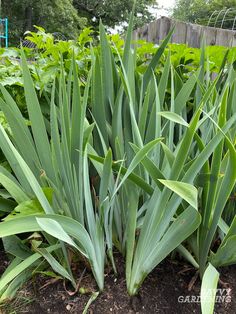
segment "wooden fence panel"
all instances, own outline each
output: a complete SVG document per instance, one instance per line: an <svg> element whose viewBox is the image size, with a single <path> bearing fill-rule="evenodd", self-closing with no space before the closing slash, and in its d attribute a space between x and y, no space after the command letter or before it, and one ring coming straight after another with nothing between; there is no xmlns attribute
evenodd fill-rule
<svg viewBox="0 0 236 314"><path fill-rule="evenodd" d="M164 17L163 16L160 20L159 36L160 40L162 40L166 37L169 32L171 28L171 21L172 23L171 19Z"/></svg>
<svg viewBox="0 0 236 314"><path fill-rule="evenodd" d="M202 30L203 30L202 34L205 36L206 44L207 46L216 45L216 41L217 29L212 27L203 27Z"/></svg>
<svg viewBox="0 0 236 314"><path fill-rule="evenodd" d="M174 43L186 43L187 31L187 24L183 22L179 21L175 21L173 20L171 24L171 28L175 26L175 30L172 37L171 42Z"/></svg>
<svg viewBox="0 0 236 314"><path fill-rule="evenodd" d="M200 45L202 31L202 27L196 24L187 23L187 29L186 44L187 44L192 47L199 47Z"/></svg>
<svg viewBox="0 0 236 314"><path fill-rule="evenodd" d="M221 46L226 46L231 47L232 45L233 36L234 32L229 30L221 29L217 29L216 38L216 45Z"/></svg>
<svg viewBox="0 0 236 314"><path fill-rule="evenodd" d="M177 21L166 17L161 17L161 18L153 22L138 29L134 33L134 37L137 39L143 39L159 44L167 35L171 28L175 25L175 30L171 40L172 43L185 43L192 47L200 47L201 43L201 39L204 34L206 41L206 45L215 45L226 46L231 47L236 45L236 31L227 30L223 29L215 28Z"/></svg>

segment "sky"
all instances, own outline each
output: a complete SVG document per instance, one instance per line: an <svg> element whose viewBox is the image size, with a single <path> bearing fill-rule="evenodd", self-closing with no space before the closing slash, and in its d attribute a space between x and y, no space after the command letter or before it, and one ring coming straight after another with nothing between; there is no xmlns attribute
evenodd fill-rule
<svg viewBox="0 0 236 314"><path fill-rule="evenodd" d="M162 5L166 7L170 7L173 6L173 5L175 1L176 0L159 0L157 1L160 6L162 6Z"/></svg>
<svg viewBox="0 0 236 314"><path fill-rule="evenodd" d="M157 0L158 6L162 8L158 10L153 13L155 14L157 18L161 16L167 16L169 12L168 13L168 9L170 9L174 6L175 0Z"/></svg>
<svg viewBox="0 0 236 314"><path fill-rule="evenodd" d="M150 12L152 12L155 17L158 18L162 16L169 16L171 13L170 9L174 6L175 0L157 0L157 1L159 8L158 10L152 8L151 10L150 8ZM123 26L118 26L113 29L111 29L109 30L113 33L116 33L117 31L121 31L122 27Z"/></svg>

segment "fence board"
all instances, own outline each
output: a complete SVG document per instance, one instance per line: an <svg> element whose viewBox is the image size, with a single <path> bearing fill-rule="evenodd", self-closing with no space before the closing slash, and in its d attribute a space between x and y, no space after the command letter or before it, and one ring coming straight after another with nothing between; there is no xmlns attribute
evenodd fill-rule
<svg viewBox="0 0 236 314"><path fill-rule="evenodd" d="M171 42L174 43L184 43L186 42L187 32L187 24L183 22L180 21L176 21L172 20L171 24L171 28L175 26L175 30L172 37Z"/></svg>

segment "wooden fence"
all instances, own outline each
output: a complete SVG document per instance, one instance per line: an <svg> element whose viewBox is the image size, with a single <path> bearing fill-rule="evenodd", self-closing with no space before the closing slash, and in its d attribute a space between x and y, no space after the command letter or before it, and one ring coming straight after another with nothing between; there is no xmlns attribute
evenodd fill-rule
<svg viewBox="0 0 236 314"><path fill-rule="evenodd" d="M175 31L170 42L175 43L185 43L192 47L200 47L201 39L203 35L205 36L207 45L216 45L230 47L236 46L236 31L210 27L198 25L196 24L186 23L165 17L161 17L155 21L142 27L134 31L134 39L144 39L159 44L160 41L164 39L170 30L175 24Z"/></svg>

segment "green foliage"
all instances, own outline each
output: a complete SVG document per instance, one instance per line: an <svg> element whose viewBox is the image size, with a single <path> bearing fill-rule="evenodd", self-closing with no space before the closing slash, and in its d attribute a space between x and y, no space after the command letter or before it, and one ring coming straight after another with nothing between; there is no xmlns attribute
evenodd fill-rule
<svg viewBox="0 0 236 314"><path fill-rule="evenodd" d="M207 24L207 20L210 16L212 12L210 10L210 6L209 8L208 2L212 2L211 1L201 0L177 0L175 6L173 10L173 17L179 20L187 22L195 23L199 23L199 20L203 20L206 22L203 24Z"/></svg>
<svg viewBox="0 0 236 314"><path fill-rule="evenodd" d="M20 38L23 38L25 31L32 31L34 25L40 25L49 32L54 33L61 33L69 39L76 38L81 30L87 25L95 27L97 30L100 19L109 27L114 27L128 22L129 16L130 13L134 4L134 1L116 0L103 1L67 0L46 0L40 1L18 0L1 0L1 15L4 17L9 17L9 21L10 43L18 46L20 42ZM137 27L149 22L154 18L148 7L156 4L155 0L136 0L135 17L136 15L135 22Z"/></svg>
<svg viewBox="0 0 236 314"><path fill-rule="evenodd" d="M221 27L222 20L225 12L223 12L218 16L218 13L222 10L232 9L227 12L226 18L223 24L223 28L232 29L233 24L235 15L236 4L235 0L203 0L177 0L175 6L173 10L173 17L182 21L196 23L204 25L207 25L210 17L213 12L218 11L213 17L211 26L217 27ZM218 17L218 21L216 21L217 15Z"/></svg>
<svg viewBox="0 0 236 314"><path fill-rule="evenodd" d="M106 26L112 27L123 24L125 22L127 23L129 19L129 16L134 4L134 0L130 1L119 0L91 1L77 0L73 0L74 7L77 9L79 16L83 16L88 19L89 25L98 26L100 18ZM135 27L141 26L151 21L153 18L152 14L150 13L149 6L156 5L156 0L137 0L135 10Z"/></svg>
<svg viewBox="0 0 236 314"><path fill-rule="evenodd" d="M50 32L60 32L69 38L73 38L77 36L79 32L86 24L86 19L79 17L76 10L73 6L71 0L46 0L42 1L16 0L12 1L2 0L1 3L2 15L9 17L10 42L14 43L18 45L25 32L33 29L33 25L40 25L45 28Z"/></svg>
<svg viewBox="0 0 236 314"><path fill-rule="evenodd" d="M36 27L36 32L27 32L26 38L36 45L36 49L30 49L24 48L31 74L42 106L45 112L48 112L48 103L46 99L50 94L53 82L60 72L62 62L68 76L70 65L70 59L74 56L78 66L78 72L80 79L80 84L84 84L89 71L91 67L91 55L89 45L93 43L95 51L100 51L100 44L97 45L97 39L94 35L94 31L90 28L85 28L76 40L66 41L59 40L55 42L52 35L48 33L41 27ZM16 101L22 112L25 112L25 100L23 88L23 81L20 60L20 49L14 48L0 50L0 57L2 61L0 65L0 76L1 84L6 87ZM200 62L200 50L196 48L191 48L183 44L169 44L161 57L160 61L155 70L157 77L161 75L170 51L172 65L176 70L183 81L187 80L192 73L198 69ZM145 72L148 63L152 58L158 48L155 44L140 40L136 42L137 63L136 72L142 74ZM219 72L224 58L227 52L227 48L218 46L210 46L206 48L206 55L204 68L208 67L211 74ZM111 46L111 50L115 57L115 63L119 62L117 50L122 57L123 53L124 41L119 35L109 35L108 39ZM234 62L236 57L236 52L235 48L230 48L226 58L226 66Z"/></svg>
<svg viewBox="0 0 236 314"><path fill-rule="evenodd" d="M214 313L214 309L217 285L219 278L219 274L217 270L210 264L209 264L207 268L202 281L201 294L201 306L202 314L212 314ZM211 294L207 294L207 290L212 292Z"/></svg>
<svg viewBox="0 0 236 314"><path fill-rule="evenodd" d="M66 74L68 74L70 66L70 60L74 54L79 67L79 75L84 78L87 77L91 62L91 58L88 46L89 43L93 41L92 32L91 28L85 28L76 41L60 41L54 42L53 36L40 27L36 27L37 32L27 32L27 38L36 45L35 50L27 48L23 48L28 61L29 67L34 81L34 85L41 100L41 104L44 105L46 112L48 109L48 104L45 97L45 94L49 95L50 94L53 82L60 72L62 62L65 66ZM0 65L0 80L2 85L5 86L15 99L19 108L24 113L26 106L24 94L22 71L20 60L20 49L16 48L2 49L0 51L0 57L2 61Z"/></svg>

